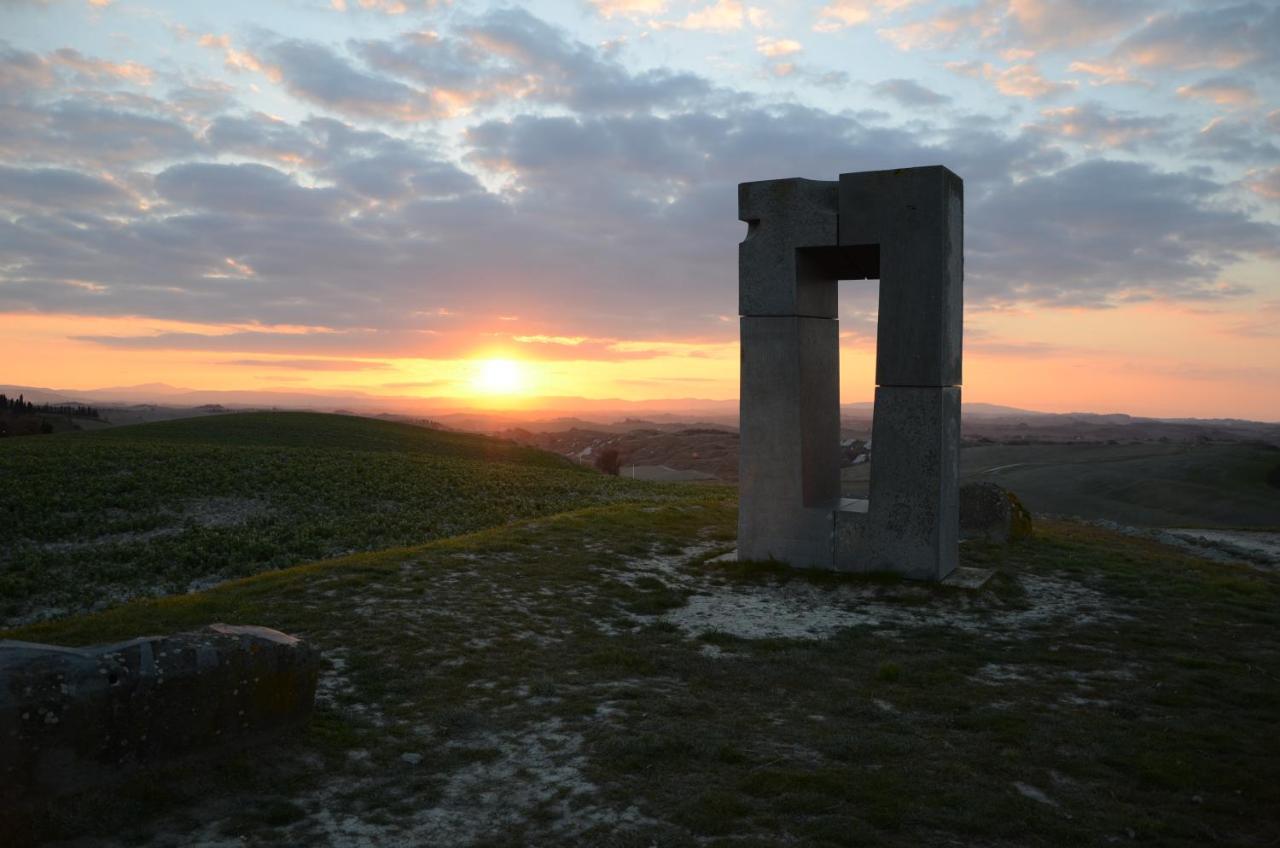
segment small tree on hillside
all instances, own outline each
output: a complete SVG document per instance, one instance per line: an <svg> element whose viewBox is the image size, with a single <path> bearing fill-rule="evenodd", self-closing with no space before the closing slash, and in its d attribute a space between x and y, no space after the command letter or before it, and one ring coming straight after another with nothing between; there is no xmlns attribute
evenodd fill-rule
<svg viewBox="0 0 1280 848"><path fill-rule="evenodd" d="M595 467L603 473L615 476L620 475L621 464L619 451L615 448L605 448L597 457L595 461Z"/></svg>

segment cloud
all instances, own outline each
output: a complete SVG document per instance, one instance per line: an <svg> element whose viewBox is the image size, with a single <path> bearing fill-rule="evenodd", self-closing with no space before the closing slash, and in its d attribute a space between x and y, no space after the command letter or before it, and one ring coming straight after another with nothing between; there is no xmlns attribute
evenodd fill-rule
<svg viewBox="0 0 1280 848"><path fill-rule="evenodd" d="M287 174L265 165L245 164L192 163L172 166L156 176L155 187L158 194L170 203L227 215L251 217L270 216L286 217L299 220L332 215L344 207L346 199L340 190L302 187Z"/></svg>
<svg viewBox="0 0 1280 848"><path fill-rule="evenodd" d="M216 364L271 369L289 369L313 371L337 371L346 372L357 371L386 370L392 367L390 363L382 361L364 360L303 359L239 359L220 362Z"/></svg>
<svg viewBox="0 0 1280 848"><path fill-rule="evenodd" d="M667 10L668 4L666 0L587 0L600 16L607 18L617 17L638 18L661 14Z"/></svg>
<svg viewBox="0 0 1280 848"><path fill-rule="evenodd" d="M756 40L756 50L762 55L768 58L781 58L801 52L803 48L801 43L792 39L779 39L767 36L759 36Z"/></svg>
<svg viewBox="0 0 1280 848"><path fill-rule="evenodd" d="M902 50L946 49L971 43L988 52L999 52L1007 61L1026 61L1050 53L1106 43L1141 22L1153 5L1152 1L1115 2L1111 0L981 0L970 5L958 6L943 4L924 17L879 30L879 34ZM873 4L860 0L848 3L855 21ZM894 3L895 8L908 4Z"/></svg>
<svg viewBox="0 0 1280 848"><path fill-rule="evenodd" d="M76 340L116 349L293 354L317 354L436 359L472 359L497 350L526 361L598 361L611 362L647 360L673 354L666 347L626 345L611 339L583 339L573 344L470 330L425 333L401 330L308 332L241 331L218 333L195 333L173 332L133 335L77 335ZM391 367L387 362L366 359L267 359L245 358L219 363L238 366L323 371L382 370Z"/></svg>
<svg viewBox="0 0 1280 848"><path fill-rule="evenodd" d="M223 53L225 68L235 73L245 72L260 73L275 81L280 80L280 71L252 52L234 47L229 36L210 33L199 36L197 43L201 46Z"/></svg>
<svg viewBox="0 0 1280 848"><path fill-rule="evenodd" d="M211 148L220 152L237 154L286 163L300 163L315 156L317 152L314 140L302 128L257 111L246 115L220 115L213 120L204 131L204 140Z"/></svg>
<svg viewBox="0 0 1280 848"><path fill-rule="evenodd" d="M831 32L866 23L882 15L900 11L916 4L920 0L831 0L818 9L814 30L821 32Z"/></svg>
<svg viewBox="0 0 1280 848"><path fill-rule="evenodd" d="M1227 7L1197 8L1160 14L1148 20L1144 26L1124 39L1115 50L1115 58L1146 67L1161 67L1187 70L1205 68L1232 70L1258 66L1276 67L1280 60L1280 8L1273 4L1246 3Z"/></svg>
<svg viewBox="0 0 1280 848"><path fill-rule="evenodd" d="M1199 130L1193 138L1191 149L1193 154L1239 165L1280 161L1280 148L1274 141L1276 127L1262 125L1249 118L1230 118L1216 117Z"/></svg>
<svg viewBox="0 0 1280 848"><path fill-rule="evenodd" d="M612 361L660 354L622 343L655 339L730 341L737 324L721 320L736 294L736 184L745 180L945 163L965 178L968 203L968 302L1104 305L1138 297L1221 298L1233 292L1232 263L1272 255L1276 228L1245 213L1267 198L1234 181L1097 159L1092 151L1167 141L1163 120L1085 104L1039 113L1021 128L1004 116L935 108L943 96L907 79L887 79L871 88L878 96L921 106L908 123L887 111L825 109L717 87L702 76L661 67L648 69L611 49L584 43L526 12L512 8L458 19L447 31L321 44L263 34L250 40L253 56L280 73L281 88L253 100L186 75L180 99L158 99L107 78L70 86L65 68L48 88L29 88L0 102L0 187L0 310L150 317L226 326L306 325L312 332L247 332L100 339L113 348L215 350L229 356L338 359L464 356L498 347L530 357ZM1255 170L1253 181L1268 187L1268 122L1238 114L1193 141L1197 153ZM437 91L458 92L475 111L457 124L412 125L409 115L432 112ZM266 114L258 104L293 94L282 118ZM39 65L18 54L9 64L39 78Z"/></svg>
<svg viewBox="0 0 1280 848"><path fill-rule="evenodd" d="M901 50L907 51L925 49L948 49L964 41L974 40L983 41L995 38L1001 32L999 15L994 11L998 4L986 0L970 7L946 8L931 16L899 25L878 30L878 34ZM864 4L853 3L854 8Z"/></svg>
<svg viewBox="0 0 1280 848"><path fill-rule="evenodd" d="M57 78L52 66L39 54L14 48L6 41L0 39L0 91L28 92L33 89L46 88L54 84Z"/></svg>
<svg viewBox="0 0 1280 848"><path fill-rule="evenodd" d="M1020 64L1001 69L984 62L968 61L970 62L948 62L945 67L959 75L977 79L984 79L992 82L997 91L1006 96L1030 99L1049 99L1073 91L1076 87L1074 82L1056 82L1046 79L1033 64Z"/></svg>
<svg viewBox="0 0 1280 848"><path fill-rule="evenodd" d="M1265 199L1272 201L1280 201L1280 166L1267 169L1252 170L1246 175L1245 183L1250 191Z"/></svg>
<svg viewBox="0 0 1280 848"><path fill-rule="evenodd" d="M872 86L873 92L880 96L891 99L904 106L911 107L931 107L943 105L950 102L951 98L936 92L910 79L888 79Z"/></svg>
<svg viewBox="0 0 1280 848"><path fill-rule="evenodd" d="M564 32L516 7L491 11L451 38L432 33L411 33L392 40L353 41L353 49L370 67L409 81L462 108L519 100L560 104L582 111L629 110L682 106L712 95L712 86L698 75L657 68L633 74L611 56L611 52L568 38Z"/></svg>
<svg viewBox="0 0 1280 848"><path fill-rule="evenodd" d="M121 187L113 182L72 170L56 168L21 169L0 165L0 202L9 208L66 209L70 210L94 206L104 208L129 203L130 197Z"/></svg>
<svg viewBox="0 0 1280 848"><path fill-rule="evenodd" d="M1089 149L1132 149L1142 143L1161 139L1170 131L1172 118L1110 110L1095 101L1079 105L1042 110L1040 121L1029 126L1030 130L1059 139L1078 143Z"/></svg>
<svg viewBox="0 0 1280 848"><path fill-rule="evenodd" d="M1054 50L1075 48L1104 41L1123 32L1142 19L1153 7L1151 0L1126 0L1120 3L1113 0L1010 0L1007 7L1006 30L1002 37L1007 44L1022 47L1038 53Z"/></svg>
<svg viewBox="0 0 1280 848"><path fill-rule="evenodd" d="M1196 83L1180 86L1176 91L1177 95L1185 99L1206 99L1218 105L1237 108L1255 105L1260 100L1256 90L1251 82L1230 76L1216 76Z"/></svg>
<svg viewBox="0 0 1280 848"><path fill-rule="evenodd" d="M0 158L13 162L111 166L134 165L198 154L203 147L187 126L169 115L155 113L164 105L142 99L113 98L84 93L60 99L50 104L18 103L0 104Z"/></svg>
<svg viewBox="0 0 1280 848"><path fill-rule="evenodd" d="M1241 294L1245 289L1222 278L1223 269L1247 257L1275 257L1280 239L1280 227L1254 220L1219 200L1223 187L1200 176L1162 172L1141 163L1092 160L1004 188L967 210L966 276L990 296L1069 305L1095 306L1146 299L1211 299Z"/></svg>
<svg viewBox="0 0 1280 848"><path fill-rule="evenodd" d="M412 11L430 11L442 5L447 5L450 0L398 0L330 0L330 4L333 9L340 12L355 11L370 11L392 16L400 16Z"/></svg>
<svg viewBox="0 0 1280 848"><path fill-rule="evenodd" d="M117 63L85 56L72 48L60 48L51 54L52 61L62 67L70 69L83 79L95 82L107 80L125 81L145 86L151 85L153 75L152 69L135 61Z"/></svg>
<svg viewBox="0 0 1280 848"><path fill-rule="evenodd" d="M748 6L739 0L713 0L709 4L691 11L681 20L655 20L650 23L656 29L679 29L695 31L728 32L742 29L749 26L758 28L767 22L767 12L761 8Z"/></svg>
<svg viewBox="0 0 1280 848"><path fill-rule="evenodd" d="M72 48L60 48L43 55L14 48L7 42L0 38L0 91L7 90L26 93L49 88L57 83L60 75L73 78L79 83L119 82L148 86L153 82L154 70L134 60L118 62L87 56Z"/></svg>
<svg viewBox="0 0 1280 848"><path fill-rule="evenodd" d="M1131 71L1127 66L1102 60L1089 61L1077 60L1070 63L1067 70L1072 73L1082 74L1088 77L1091 86L1132 85L1150 87L1150 83L1133 76Z"/></svg>
<svg viewBox="0 0 1280 848"><path fill-rule="evenodd" d="M445 97L433 92L425 92L390 78L363 71L326 46L312 42L292 39L271 44L261 51L278 72L280 82L295 96L346 115L368 119L402 122L419 121L456 114L456 107Z"/></svg>

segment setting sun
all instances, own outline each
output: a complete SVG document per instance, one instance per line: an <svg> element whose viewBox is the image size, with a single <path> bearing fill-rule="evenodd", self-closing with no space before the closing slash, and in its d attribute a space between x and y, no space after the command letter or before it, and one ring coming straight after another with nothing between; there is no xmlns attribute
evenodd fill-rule
<svg viewBox="0 0 1280 848"><path fill-rule="evenodd" d="M485 394L520 394L525 388L526 380L522 366L517 362L506 359L492 359L479 362L476 376L472 384L476 391Z"/></svg>

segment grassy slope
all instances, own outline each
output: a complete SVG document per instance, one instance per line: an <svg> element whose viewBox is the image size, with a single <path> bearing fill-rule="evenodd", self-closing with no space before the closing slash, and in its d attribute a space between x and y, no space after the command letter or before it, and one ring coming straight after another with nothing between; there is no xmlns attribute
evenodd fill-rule
<svg viewBox="0 0 1280 848"><path fill-rule="evenodd" d="M1280 685L1280 578L1186 558L1151 543L1068 524L1043 525L1037 537L1007 549L965 546L967 563L998 568L996 579L979 593L901 583L806 576L773 568L706 564L706 557L733 544L734 503L706 491L676 503L592 508L411 548L359 555L252 577L202 594L136 603L101 614L32 626L10 636L77 644L228 621L270 625L313 639L331 662L318 712L309 728L264 756L133 782L123 789L61 805L37 824L48 835L111 835L129 844L181 845L216 838L232 844L652 845L1075 845L1141 842L1171 846L1274 844L1280 836L1280 742L1274 731ZM798 609L803 616L868 615L816 638L745 638L728 619L702 634L686 632L669 619L690 606L737 603L780 621Z"/></svg>
<svg viewBox="0 0 1280 848"><path fill-rule="evenodd" d="M1267 473L1280 464L1280 450L1249 444L1168 444L1154 443L1109 445L1000 445L965 447L961 454L961 480L990 480L1012 489L1033 512L1112 520L1127 524L1163 527L1230 528L1248 527L1280 528L1280 490L1266 484ZM845 493L865 497L869 469L864 464L843 471Z"/></svg>
<svg viewBox="0 0 1280 848"><path fill-rule="evenodd" d="M473 435L432 431L407 425L353 417L302 413L255 413L208 417L0 442L0 588L0 625L42 609L85 610L134 596L185 591L192 582L245 575L315 559L420 542L592 504L657 498L675 491L607 478L544 452Z"/></svg>

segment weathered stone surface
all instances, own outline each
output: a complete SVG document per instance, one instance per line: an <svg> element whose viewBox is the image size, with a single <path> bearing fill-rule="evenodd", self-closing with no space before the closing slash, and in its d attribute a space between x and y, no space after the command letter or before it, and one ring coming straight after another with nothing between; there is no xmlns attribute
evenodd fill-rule
<svg viewBox="0 0 1280 848"><path fill-rule="evenodd" d="M844 571L857 571L857 554L864 548L867 528L869 501L865 499L842 499L838 508L834 514L833 551L835 568Z"/></svg>
<svg viewBox="0 0 1280 848"><path fill-rule="evenodd" d="M879 248L879 298L877 336L876 383L881 386L957 386L962 384L963 250L963 184L959 177L942 166L840 174L839 244L845 246L876 244Z"/></svg>
<svg viewBox="0 0 1280 848"><path fill-rule="evenodd" d="M116 780L136 766L162 763L190 754L236 748L305 721L312 710L320 658L305 642L269 628L215 624L202 630L163 637L146 637L115 644L76 648L0 640L0 805L28 797L57 796Z"/></svg>
<svg viewBox="0 0 1280 848"><path fill-rule="evenodd" d="M791 179L740 184L738 217L751 225L739 251L741 335L741 447L739 554L744 559L774 558L799 566L865 571L884 570L939 581L955 568L957 557L957 501L963 269L963 183L948 169L938 166L841 175L838 182ZM839 506L839 363L836 288L837 280L880 278L880 307L877 348L877 397L873 426L877 458L872 467L870 508L863 514Z"/></svg>
<svg viewBox="0 0 1280 848"><path fill-rule="evenodd" d="M1032 534L1032 517L1013 492L992 482L972 482L959 487L959 517L961 538L1003 543Z"/></svg>
<svg viewBox="0 0 1280 848"><path fill-rule="evenodd" d="M739 552L743 559L779 559L800 567L831 568L831 512L839 498L838 338L836 321L809 317L742 317L741 371Z"/></svg>
<svg viewBox="0 0 1280 848"><path fill-rule="evenodd" d="M871 468L869 516L866 544L858 557L858 571L890 571L917 579L942 580L958 563L958 518L957 489L959 454L960 388L879 387L876 392L873 432L874 451Z"/></svg>
<svg viewBox="0 0 1280 848"><path fill-rule="evenodd" d="M836 246L837 236L837 182L800 179L782 179L739 184L739 219L749 224L748 236L739 244L739 315L744 316L804 316L836 319L836 277L829 276L821 264L809 261L800 248Z"/></svg>

